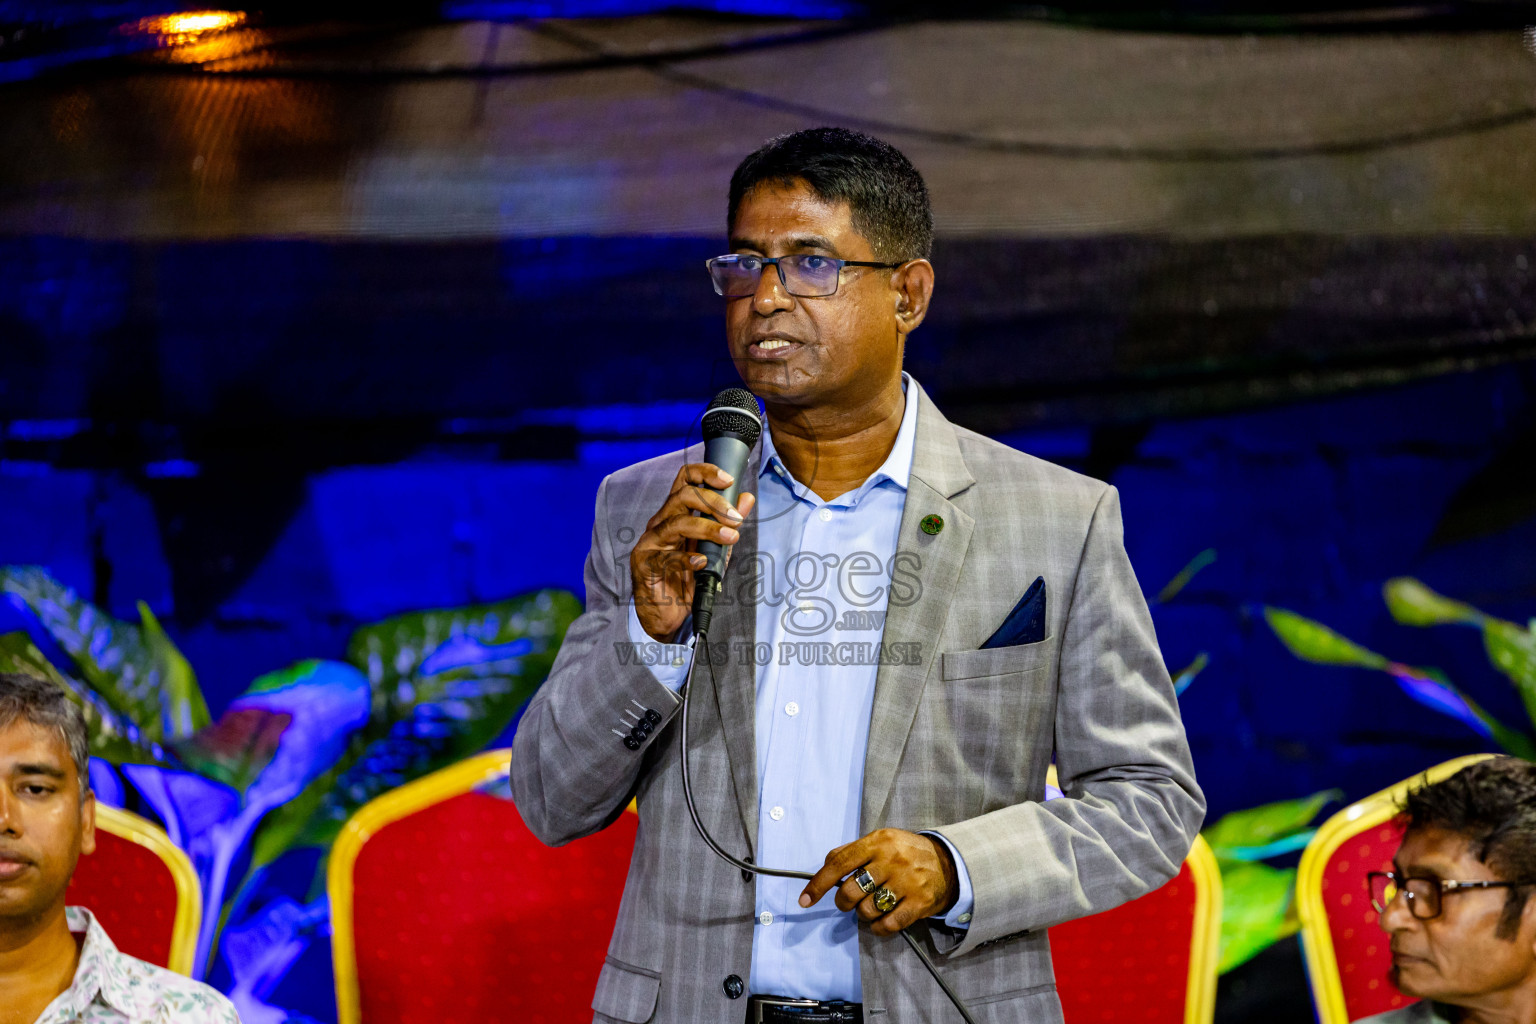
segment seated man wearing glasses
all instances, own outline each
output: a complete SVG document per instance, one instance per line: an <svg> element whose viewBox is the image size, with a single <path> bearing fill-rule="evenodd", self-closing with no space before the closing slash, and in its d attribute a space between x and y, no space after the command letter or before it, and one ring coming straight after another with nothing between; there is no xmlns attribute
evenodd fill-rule
<svg viewBox="0 0 1536 1024"><path fill-rule="evenodd" d="M231 1002L208 986L120 953L88 909L65 905L66 890L80 855L95 851L95 799L88 780L86 727L81 712L53 682L29 675L0 673L0 1024L239 1024Z"/></svg>
<svg viewBox="0 0 1536 1024"><path fill-rule="evenodd" d="M1469 766L1451 777L1411 793L1404 802L1408 826L1391 871L1370 874L1372 902L1381 915L1380 925L1389 935L1393 961L1389 978L1404 993L1424 1000L1408 1007L1373 1017L1359 1024L1529 1024L1536 1021L1536 876L1536 765L1514 757L1499 757Z"/></svg>

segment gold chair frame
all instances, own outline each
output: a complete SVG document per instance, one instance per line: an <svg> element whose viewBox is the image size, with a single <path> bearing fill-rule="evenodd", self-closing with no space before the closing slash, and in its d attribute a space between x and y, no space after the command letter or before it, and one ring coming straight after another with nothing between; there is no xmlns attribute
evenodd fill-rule
<svg viewBox="0 0 1536 1024"><path fill-rule="evenodd" d="M128 840L151 851L166 865L172 875L177 895L177 901L167 967L178 974L190 976L193 965L202 910L202 895L199 881L189 856L173 843L165 832L152 822L133 813L98 802L94 811L97 830Z"/></svg>
<svg viewBox="0 0 1536 1024"><path fill-rule="evenodd" d="M1191 939L1189 972L1184 1021L1188 1024L1210 1024L1214 1019L1220 951L1220 936L1223 905L1223 890L1219 866L1214 854L1204 838L1197 835L1185 862L1189 866L1196 889L1193 933Z"/></svg>

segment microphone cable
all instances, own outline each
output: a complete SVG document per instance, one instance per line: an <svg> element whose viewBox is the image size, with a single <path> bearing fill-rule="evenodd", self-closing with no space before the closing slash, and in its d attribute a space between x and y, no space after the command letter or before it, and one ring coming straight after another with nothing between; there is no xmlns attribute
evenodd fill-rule
<svg viewBox="0 0 1536 1024"><path fill-rule="evenodd" d="M741 871L756 875L811 880L813 873L797 870L765 867L737 858L728 852L714 839L705 826L696 807L692 790L688 755L689 711L692 701L693 679L701 654L708 664L712 684L717 685L706 631L697 631L693 651L683 689L680 729L680 756L685 802L698 834L716 855ZM955 1007L966 1024L977 1024L960 997L940 974L931 960L907 928L897 933L904 939Z"/></svg>

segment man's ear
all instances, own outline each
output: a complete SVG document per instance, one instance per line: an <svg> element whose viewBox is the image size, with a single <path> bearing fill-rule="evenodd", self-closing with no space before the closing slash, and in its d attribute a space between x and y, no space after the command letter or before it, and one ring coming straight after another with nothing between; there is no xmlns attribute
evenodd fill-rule
<svg viewBox="0 0 1536 1024"><path fill-rule="evenodd" d="M894 294L896 325L899 332L904 335L908 334L919 326L925 317L930 304L934 286L934 270L927 258L907 262L893 272L892 289Z"/></svg>
<svg viewBox="0 0 1536 1024"><path fill-rule="evenodd" d="M94 792L87 792L81 807L81 854L85 855L93 853L96 847L95 837L96 811L96 800Z"/></svg>

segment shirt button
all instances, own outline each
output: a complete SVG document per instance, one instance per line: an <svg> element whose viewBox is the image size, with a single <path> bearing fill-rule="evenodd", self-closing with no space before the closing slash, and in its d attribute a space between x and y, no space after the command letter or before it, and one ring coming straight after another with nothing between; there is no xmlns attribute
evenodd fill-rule
<svg viewBox="0 0 1536 1024"><path fill-rule="evenodd" d="M830 508L824 507L819 510L818 515L823 522L829 521L832 517L832 512Z"/></svg>
<svg viewBox="0 0 1536 1024"><path fill-rule="evenodd" d="M765 926L772 925L774 918L770 911L763 911L758 918L760 924Z"/></svg>
<svg viewBox="0 0 1536 1024"><path fill-rule="evenodd" d="M776 806L770 809L769 816L776 821L781 820L785 814L784 808L780 806Z"/></svg>
<svg viewBox="0 0 1536 1024"><path fill-rule="evenodd" d="M972 915L969 913L960 914L956 919L958 923L965 924L970 922Z"/></svg>
<svg viewBox="0 0 1536 1024"><path fill-rule="evenodd" d="M785 713L792 717L798 714L800 710L798 703L790 700L785 706Z"/></svg>
<svg viewBox="0 0 1536 1024"><path fill-rule="evenodd" d="M814 607L811 601L800 601L797 606L797 611L808 613L812 611Z"/></svg>

